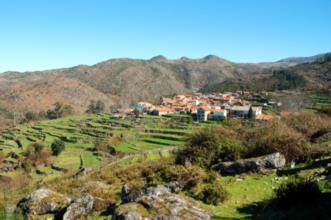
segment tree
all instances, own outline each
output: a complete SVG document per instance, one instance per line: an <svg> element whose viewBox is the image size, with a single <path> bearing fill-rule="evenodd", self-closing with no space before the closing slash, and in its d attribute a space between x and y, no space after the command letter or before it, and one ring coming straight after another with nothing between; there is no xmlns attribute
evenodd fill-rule
<svg viewBox="0 0 331 220"><path fill-rule="evenodd" d="M138 109L135 108L133 112L135 116L135 118L139 118L140 113Z"/></svg>
<svg viewBox="0 0 331 220"><path fill-rule="evenodd" d="M20 140L18 139L13 140L15 141L18 147L19 148L23 148L23 146Z"/></svg>
<svg viewBox="0 0 331 220"><path fill-rule="evenodd" d="M70 105L66 105L59 102L57 102L54 104L54 108L47 111L47 118L51 119L55 119L70 115L71 114L73 113L73 110L71 106Z"/></svg>
<svg viewBox="0 0 331 220"><path fill-rule="evenodd" d="M98 113L96 114L104 112L105 106L105 104L100 100L99 100L96 102L95 111L96 109L95 113Z"/></svg>
<svg viewBox="0 0 331 220"><path fill-rule="evenodd" d="M96 102L93 100L91 100L89 104L88 108L86 112L92 114L93 114L95 110Z"/></svg>
<svg viewBox="0 0 331 220"><path fill-rule="evenodd" d="M276 82L276 89L281 90L286 90L293 89L305 86L306 82L305 78L302 76L296 73L289 70L284 70L278 70L273 72L273 76L271 78L275 80Z"/></svg>
<svg viewBox="0 0 331 220"><path fill-rule="evenodd" d="M34 149L34 151L38 153L42 151L44 147L45 146L39 143L35 143L32 145Z"/></svg>
<svg viewBox="0 0 331 220"><path fill-rule="evenodd" d="M55 156L58 156L64 149L65 151L65 144L62 140L56 139L51 145L52 154Z"/></svg>
<svg viewBox="0 0 331 220"><path fill-rule="evenodd" d="M96 100L91 100L87 110L86 112L92 114L96 114L104 112L105 108L105 104L101 100L95 101Z"/></svg>
<svg viewBox="0 0 331 220"><path fill-rule="evenodd" d="M25 113L25 120L29 122L30 121L34 121L38 119L38 117L37 113L29 111L30 112Z"/></svg>
<svg viewBox="0 0 331 220"><path fill-rule="evenodd" d="M253 119L254 118L253 109L252 111L252 106L250 106L248 113L248 117L249 119Z"/></svg>

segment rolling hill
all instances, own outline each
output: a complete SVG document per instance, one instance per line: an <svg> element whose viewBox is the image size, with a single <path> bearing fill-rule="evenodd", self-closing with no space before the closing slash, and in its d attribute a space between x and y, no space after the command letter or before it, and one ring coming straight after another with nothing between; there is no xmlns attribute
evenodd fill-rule
<svg viewBox="0 0 331 220"><path fill-rule="evenodd" d="M7 72L0 75L0 107L9 111L21 112L30 111L40 111L49 109L56 102L61 102L65 104L69 104L74 108L76 112L84 112L90 101L100 99L108 106L128 106L133 103L141 100L150 101L158 101L160 97L177 93L181 93L197 91L202 88L208 85L222 82L229 79L235 80L240 79L241 81L248 82L253 78L270 73L272 69L279 68L293 68L302 74L309 75L310 71L307 65L312 68L311 70L314 75L322 74L318 71L326 64L321 64L302 63L302 59L299 59L297 63L292 58L291 62L283 62L252 64L243 64L231 62L213 55L210 55L200 59L190 59L185 57L175 60L169 60L161 55L148 60L126 59L113 59L90 66L84 65L74 66L76 67L42 71L21 73L17 72ZM329 72L328 68L325 72Z"/></svg>

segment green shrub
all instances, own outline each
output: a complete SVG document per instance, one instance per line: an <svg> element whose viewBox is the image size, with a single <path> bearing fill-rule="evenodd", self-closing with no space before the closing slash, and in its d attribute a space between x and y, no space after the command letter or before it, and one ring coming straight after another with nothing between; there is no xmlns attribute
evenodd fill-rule
<svg viewBox="0 0 331 220"><path fill-rule="evenodd" d="M105 104L100 100L96 101L92 100L91 102L90 100L90 103L86 112L92 114L98 114L104 112L105 108Z"/></svg>
<svg viewBox="0 0 331 220"><path fill-rule="evenodd" d="M198 165L202 167L208 168L220 161L223 161L235 159L239 159L240 158L244 148L242 147L241 143L238 139L236 133L228 129L220 128L205 128L207 129L202 129L195 132L189 136L185 148L177 152L177 163L183 164L186 162L190 162Z"/></svg>
<svg viewBox="0 0 331 220"><path fill-rule="evenodd" d="M207 177L207 175L205 171L201 168L196 166L186 167L182 165L166 165L164 166L158 167L157 169L147 175L147 182L150 184L161 184L165 182L177 182L182 186L184 190L189 190L195 187L204 181Z"/></svg>
<svg viewBox="0 0 331 220"><path fill-rule="evenodd" d="M38 116L38 114L34 112L28 111L30 112L25 113L25 120L29 122L30 121L35 121L39 119Z"/></svg>
<svg viewBox="0 0 331 220"><path fill-rule="evenodd" d="M100 137L96 138L94 145L94 150L102 152L106 152L110 154L115 155L117 152L115 148L113 146L111 142L112 142L112 138L106 135L102 136L104 137Z"/></svg>
<svg viewBox="0 0 331 220"><path fill-rule="evenodd" d="M4 154L1 152L0 153L0 164L2 164L6 158Z"/></svg>
<svg viewBox="0 0 331 220"><path fill-rule="evenodd" d="M31 170L31 166L29 162L25 160L24 162L23 160L21 167L22 165L22 169L27 173L30 173L32 169Z"/></svg>
<svg viewBox="0 0 331 220"><path fill-rule="evenodd" d="M45 146L43 144L39 143L33 143L32 146L33 147L35 152L41 152Z"/></svg>
<svg viewBox="0 0 331 220"><path fill-rule="evenodd" d="M55 103L53 108L48 110L47 113L47 118L50 119L55 119L67 116L73 114L73 109L70 105L66 105L58 102L56 103Z"/></svg>
<svg viewBox="0 0 331 220"><path fill-rule="evenodd" d="M286 181L281 184L275 191L276 200L277 200L279 207L287 209L292 207L293 206L298 204L309 203L313 202L316 199L321 195L321 191L317 182L307 178L297 177L292 177Z"/></svg>
<svg viewBox="0 0 331 220"><path fill-rule="evenodd" d="M221 144L220 142L220 147L219 158L223 161L231 161L240 159L245 152L246 151L244 146L243 145L240 141L231 139L226 139L228 140L224 140Z"/></svg>
<svg viewBox="0 0 331 220"><path fill-rule="evenodd" d="M319 112L326 115L331 116L331 106L323 106L325 107L321 107L318 109L316 110Z"/></svg>
<svg viewBox="0 0 331 220"><path fill-rule="evenodd" d="M52 155L53 154L54 156L58 156L64 149L65 151L65 145L64 141L57 139L51 144Z"/></svg>
<svg viewBox="0 0 331 220"><path fill-rule="evenodd" d="M223 202L229 197L229 193L222 187L220 183L216 182L217 183L209 184L205 184L200 192L197 194L196 199L198 199L202 201L207 204L218 205L218 204Z"/></svg>

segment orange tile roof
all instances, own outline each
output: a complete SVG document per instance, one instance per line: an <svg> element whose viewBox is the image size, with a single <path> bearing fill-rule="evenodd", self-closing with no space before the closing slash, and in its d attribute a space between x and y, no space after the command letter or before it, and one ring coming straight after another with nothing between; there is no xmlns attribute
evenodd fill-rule
<svg viewBox="0 0 331 220"><path fill-rule="evenodd" d="M256 119L258 120L262 120L266 121L275 119L277 117L273 115L259 114L261 115L256 115Z"/></svg>
<svg viewBox="0 0 331 220"><path fill-rule="evenodd" d="M225 112L225 109L214 109L213 112Z"/></svg>
<svg viewBox="0 0 331 220"><path fill-rule="evenodd" d="M199 109L203 109L205 111L210 111L211 110L208 106L204 105L205 106L200 106Z"/></svg>
<svg viewBox="0 0 331 220"><path fill-rule="evenodd" d="M157 110L160 112L168 112L172 111L172 109L166 106L161 106L157 107Z"/></svg>

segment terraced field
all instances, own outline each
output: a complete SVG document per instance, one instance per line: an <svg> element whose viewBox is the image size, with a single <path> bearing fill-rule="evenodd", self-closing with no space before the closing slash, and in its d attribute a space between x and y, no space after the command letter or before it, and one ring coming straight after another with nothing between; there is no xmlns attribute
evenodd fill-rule
<svg viewBox="0 0 331 220"><path fill-rule="evenodd" d="M70 170L77 170L83 161L84 167L100 167L105 158L90 150L95 146L97 140L111 137L114 140L113 145L117 151L126 154L134 154L147 152L172 146L182 145L185 141L185 136L191 132L195 128L203 126L215 126L215 124L203 124L197 125L192 123L188 116L182 115L163 117L145 115L138 118L133 117L129 117L122 119L117 118L110 114L86 115L72 116L55 120L50 120L21 125L14 128L0 132L0 151L5 155L23 155L30 145L36 142L49 146L56 139L60 139L65 142L66 148L60 155L54 158L54 166ZM48 179L44 176L50 177L57 176L62 173L49 167L41 166L36 168L44 174L42 175L34 173L33 177L37 179ZM1 174L10 176L15 175L16 171L10 171ZM17 163L17 157L10 158L13 164Z"/></svg>
<svg viewBox="0 0 331 220"><path fill-rule="evenodd" d="M309 97L310 97L313 103L313 109L317 109L325 107L327 107L331 106L331 96L329 94L321 92L312 92L314 93L310 93Z"/></svg>

